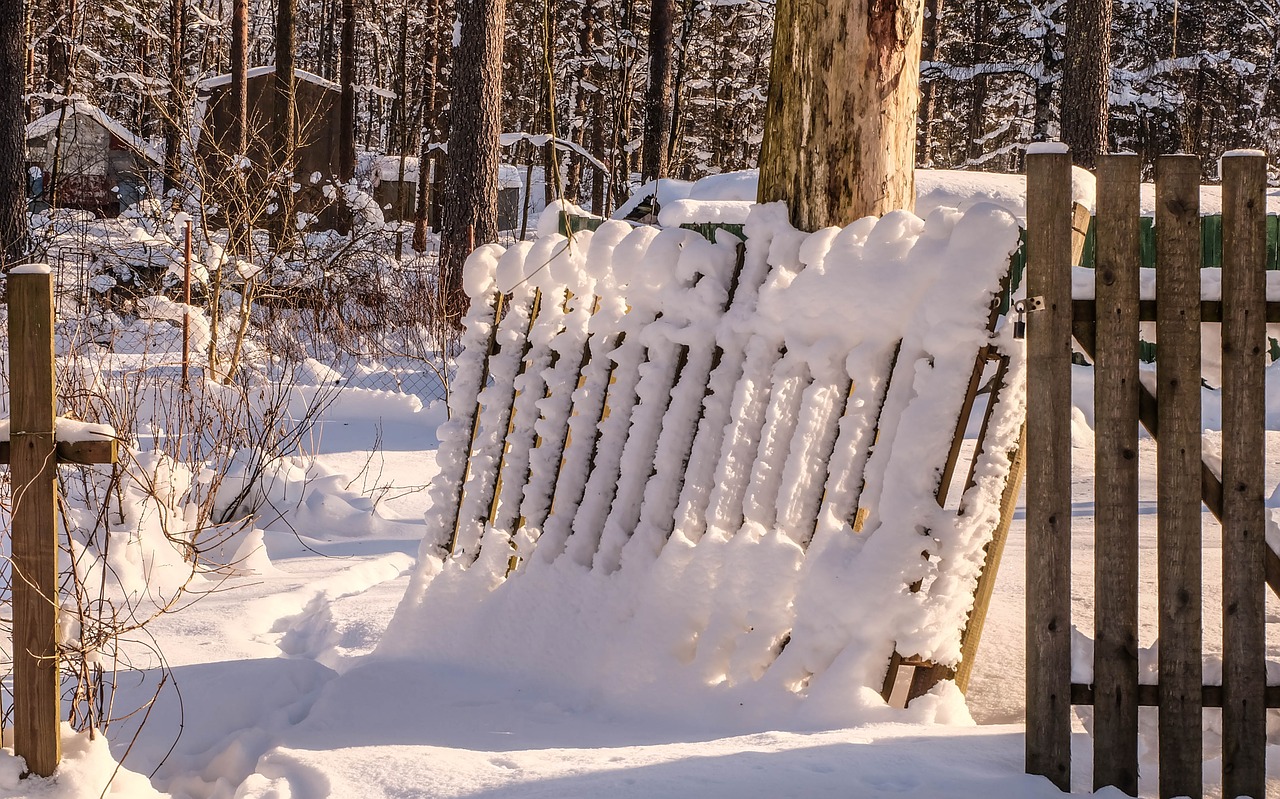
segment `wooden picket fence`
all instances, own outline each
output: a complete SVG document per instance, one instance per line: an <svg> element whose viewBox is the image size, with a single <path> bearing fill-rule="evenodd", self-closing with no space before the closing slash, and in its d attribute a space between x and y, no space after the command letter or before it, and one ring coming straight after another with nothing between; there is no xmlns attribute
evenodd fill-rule
<svg viewBox="0 0 1280 799"><path fill-rule="evenodd" d="M894 653L880 689L886 701L907 703L946 678L966 687L1021 480L1023 448L994 452L989 435L997 416L1016 406L1015 432L1021 420L1021 359L1011 385L1011 352L994 337L959 361L947 362L888 343L874 371L864 374L826 374L804 362L799 341L789 348L760 334L743 343L678 333L698 324L753 326L760 289L777 267L766 259L771 243L743 241L726 230L653 233L717 248L727 268L681 279L706 296L691 319L681 307L656 310L638 302L637 285L624 297L582 294L583 287L528 282L491 289L472 299L448 428L442 428L441 473L433 487L434 514L428 520L450 561L507 563L505 580L517 576L525 560L571 557L586 566L609 572L619 567L619 549L642 537L656 553L676 531L702 547L701 533L713 524L731 530L757 520L765 529L782 529L799 548L808 548L822 517L843 520L856 536L872 508L861 488L878 480L891 453L875 446L884 424L916 395L922 359L929 359L927 372L961 375L964 392L949 398L943 458L914 466L934 479L933 500L961 516L984 511L966 497L955 502L955 487L997 480L999 505L987 534L986 561L974 590L974 608L961 634L963 653L958 663L933 663L908 652ZM967 423L974 412L982 414L982 435L967 467L961 452ZM992 286L990 310L974 327L996 330L1008 281ZM755 630L778 659L791 638L791 629ZM554 247L565 248L565 238L553 237L526 257L547 259L554 272ZM929 558L927 539L914 529L883 534L916 536L910 557ZM783 459L769 464L757 461L764 442L780 443ZM620 236L620 223L612 222L590 236ZM886 396L900 394L899 409L885 413ZM821 429L811 445L795 431ZM805 476L793 485L784 484L782 474ZM952 478L966 467L965 483Z"/></svg>
<svg viewBox="0 0 1280 799"><path fill-rule="evenodd" d="M1265 587L1280 591L1280 560L1265 542L1264 482L1266 321L1280 321L1280 303L1267 302L1266 158L1240 153L1222 159L1221 299L1201 296L1202 236L1198 156L1162 156L1156 162L1155 297L1140 296L1141 248L1138 156L1105 156L1098 165L1094 297L1072 297L1071 158L1067 152L1028 155L1028 292L1041 309L1029 314L1027 526L1027 770L1071 789L1070 720L1073 705L1092 705L1094 722L1093 785L1138 794L1139 707L1158 707L1159 795L1201 797L1204 709L1221 707L1223 796L1265 796L1266 708L1280 707L1280 687L1266 685ZM1072 683L1071 608L1071 360L1073 339L1093 362L1095 386L1095 640L1091 684ZM1139 423L1157 440L1158 683L1140 683L1138 652ZM1204 684L1201 502L1222 522L1223 649L1221 685ZM1221 322L1223 435L1220 469L1201 457L1201 323ZM1159 354L1153 387L1139 378L1139 322L1156 323Z"/></svg>

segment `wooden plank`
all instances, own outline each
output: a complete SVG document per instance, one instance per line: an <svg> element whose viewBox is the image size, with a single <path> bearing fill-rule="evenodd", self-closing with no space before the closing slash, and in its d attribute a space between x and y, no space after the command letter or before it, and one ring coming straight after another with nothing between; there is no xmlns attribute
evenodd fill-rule
<svg viewBox="0 0 1280 799"><path fill-rule="evenodd" d="M1199 213L1200 159L1194 155L1161 156L1156 163L1157 330L1160 352L1157 374L1158 422L1161 439L1157 451L1158 506L1158 608L1160 696L1159 731L1160 791L1161 797L1201 797L1203 748L1201 689L1203 679L1201 597L1200 471L1201 467L1200 286L1201 229Z"/></svg>
<svg viewBox="0 0 1280 799"><path fill-rule="evenodd" d="M1070 403L1072 219L1070 157L1068 153L1034 153L1027 156L1028 294L1043 299L1043 308L1028 315L1028 412L1027 445L1033 455L1027 463L1027 698L1026 772L1045 776L1063 791L1070 790L1070 631L1071 475Z"/></svg>
<svg viewBox="0 0 1280 799"><path fill-rule="evenodd" d="M1072 683L1071 688L1071 700L1073 705L1086 706L1095 705L1096 694L1094 685L1089 684ZM1201 703L1204 708L1219 708L1223 706L1224 686L1207 685L1201 687ZM1159 707L1159 684L1140 684L1137 691L1138 703L1141 707ZM1280 708L1280 685L1265 686L1263 698L1266 708L1276 709ZM1254 796L1264 796L1259 793Z"/></svg>
<svg viewBox="0 0 1280 799"><path fill-rule="evenodd" d="M1264 318L1266 238L1266 157L1261 155L1232 156L1222 159L1223 181L1222 253L1223 257L1222 390L1223 431L1222 466L1223 504L1223 796L1264 796L1266 781L1266 683L1265 556L1265 446L1266 409L1264 368L1267 339Z"/></svg>
<svg viewBox="0 0 1280 799"><path fill-rule="evenodd" d="M67 463L85 465L115 463L118 459L118 442L114 439L86 441L56 441L56 455L58 463ZM9 441L0 441L0 464L9 464L11 460L11 446Z"/></svg>
<svg viewBox="0 0 1280 799"><path fill-rule="evenodd" d="M10 273L8 277L11 405L12 557L15 753L24 759L31 774L50 776L60 761L60 705L57 636L58 595L56 467L54 427L55 417L52 273Z"/></svg>
<svg viewBox="0 0 1280 799"><path fill-rule="evenodd" d="M1094 359L1095 409L1095 629L1094 680L1098 695L1094 734L1094 791L1111 785L1130 795L1137 796L1138 766L1138 639L1138 351L1139 327L1136 309L1139 296L1139 206L1140 158L1135 155L1102 156L1097 167L1098 202L1095 280L1097 302L1096 355Z"/></svg>

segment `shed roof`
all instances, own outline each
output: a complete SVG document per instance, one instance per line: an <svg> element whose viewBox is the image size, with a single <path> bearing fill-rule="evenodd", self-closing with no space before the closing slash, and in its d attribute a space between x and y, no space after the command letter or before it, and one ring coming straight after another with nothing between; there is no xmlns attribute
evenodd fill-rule
<svg viewBox="0 0 1280 799"><path fill-rule="evenodd" d="M69 111L71 115L88 117L107 130L114 136L139 154L158 165L163 165L163 155L142 138L96 106L82 100L75 100L68 106L49 113L33 121L26 126L25 135L27 140L47 135L56 130L63 120L63 111Z"/></svg>

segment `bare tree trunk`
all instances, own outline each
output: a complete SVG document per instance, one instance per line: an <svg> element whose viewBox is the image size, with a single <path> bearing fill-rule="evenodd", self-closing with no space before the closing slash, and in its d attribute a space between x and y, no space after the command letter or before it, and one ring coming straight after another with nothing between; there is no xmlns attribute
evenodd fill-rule
<svg viewBox="0 0 1280 799"><path fill-rule="evenodd" d="M573 142L583 148L588 125L598 128L600 121L588 122L587 115L589 106L587 85L591 83L591 66L594 61L592 54L592 40L595 33L595 10L593 2L584 2L582 6L576 48L577 63L573 112L575 125L570 135ZM586 166L584 161L576 152L570 156L565 192L566 197L574 203L583 203L582 177Z"/></svg>
<svg viewBox="0 0 1280 799"><path fill-rule="evenodd" d="M169 83L170 89L167 106L161 115L165 133L164 187L166 194L179 189L183 182L183 171L181 159L182 123L185 118L186 98L185 73L183 59L186 44L185 27L185 0L171 0L170 9Z"/></svg>
<svg viewBox="0 0 1280 799"><path fill-rule="evenodd" d="M431 186L433 167L437 160L435 152L431 148L432 144L440 141L440 119L438 95L440 90L439 71L443 25L441 0L429 0L427 15L430 20L431 29L427 39L427 51L424 61L423 98L423 130L419 166L419 179L414 222L413 247L420 254L427 250L426 231L432 220L430 210L433 204Z"/></svg>
<svg viewBox="0 0 1280 799"><path fill-rule="evenodd" d="M458 15L460 31L455 51L450 110L449 163L446 178L444 212L442 222L440 262L441 311L451 323L457 324L466 306L466 298L462 289L462 268L467 255L474 246L494 241L497 236L497 177L501 115L502 60L505 16L505 0L458 0Z"/></svg>
<svg viewBox="0 0 1280 799"><path fill-rule="evenodd" d="M557 134L555 119L554 71L555 65L555 41L553 37L554 21L553 0L544 0L543 35L542 95L544 124L544 132L554 138ZM560 196L560 173L557 149L553 139L549 139L542 149L542 156L544 171L544 206L549 205Z"/></svg>
<svg viewBox="0 0 1280 799"><path fill-rule="evenodd" d="M931 132L937 93L936 80L930 80L922 86L920 112L920 128L917 139L921 165L927 167L932 166L933 154L933 140ZM944 0L925 0L925 12L923 20L921 63L936 61L940 36L940 18L943 11Z"/></svg>
<svg viewBox="0 0 1280 799"><path fill-rule="evenodd" d="M343 20L340 45L341 53L340 57L341 85L339 147L338 156L340 181L345 184L353 179L356 165L355 138L356 104L355 88L356 76L356 7L355 0L342 0L342 8Z"/></svg>
<svg viewBox="0 0 1280 799"><path fill-rule="evenodd" d="M294 25L296 14L296 0L278 0L275 38L274 116L276 161L278 169L277 189L279 193L274 243L277 249L284 248L293 238L293 214L294 152L298 138L295 98L294 52Z"/></svg>
<svg viewBox="0 0 1280 799"><path fill-rule="evenodd" d="M799 0L779 0L760 168L760 202L782 200L788 204L792 223L804 230L847 224L861 217L914 207L914 165L922 7L921 0L833 0L825 5Z"/></svg>
<svg viewBox="0 0 1280 799"><path fill-rule="evenodd" d="M667 155L670 145L673 111L672 84L672 61L676 4L675 0L652 0L649 36L649 74L645 102L645 117L643 139L642 179L648 181L665 177L667 170Z"/></svg>
<svg viewBox="0 0 1280 799"><path fill-rule="evenodd" d="M27 252L27 211L26 207L24 78L26 62L25 21L25 0L0 0L0 272L8 272L10 268L24 260Z"/></svg>
<svg viewBox="0 0 1280 799"><path fill-rule="evenodd" d="M1076 164L1088 168L1094 168L1097 157L1107 151L1108 102L1112 8L1112 0L1068 0L1066 7L1066 36L1062 86L1061 123L1062 141L1070 146Z"/></svg>
<svg viewBox="0 0 1280 799"><path fill-rule="evenodd" d="M1049 138L1054 113L1053 97L1056 80L1054 73L1059 67L1057 35L1055 27L1055 22L1050 14L1044 14L1047 29L1043 35L1042 42L1040 73L1036 83L1033 128L1033 136L1037 141Z"/></svg>
<svg viewBox="0 0 1280 799"><path fill-rule="evenodd" d="M987 99L990 76L986 71L979 69L973 77L969 88L970 106L967 122L967 132L964 152L967 166L979 165L985 145L983 138L986 128ZM987 64L991 55L990 36L990 9L988 0L975 0L971 3L972 9L972 62L976 68Z"/></svg>

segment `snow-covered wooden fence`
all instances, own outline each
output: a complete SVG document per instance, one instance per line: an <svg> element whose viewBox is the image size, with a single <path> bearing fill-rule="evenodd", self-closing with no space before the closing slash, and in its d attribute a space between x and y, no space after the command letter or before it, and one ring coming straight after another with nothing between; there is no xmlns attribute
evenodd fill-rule
<svg viewBox="0 0 1280 799"><path fill-rule="evenodd" d="M472 301L440 450L425 552L445 559L425 557L394 623L415 628L397 637L432 654L467 652L487 670L554 674L565 682L624 703L640 684L661 680L674 712L688 714L689 702L722 703L727 713L781 726L789 713L812 722L842 722L890 701L900 706L949 679L964 688L1020 480L1023 391L1021 347L997 313L1020 232L1015 218L992 205L934 212L927 221L902 211L808 234L787 225L785 208L756 207L740 238L609 222L566 238L550 224L535 243L482 247L468 261L465 278ZM965 470L962 447L971 418L982 434ZM452 594L448 614L431 599ZM472 611L457 592L474 595Z"/></svg>
<svg viewBox="0 0 1280 799"><path fill-rule="evenodd" d="M1111 785L1137 795L1139 706L1158 706L1160 796L1201 796L1204 707L1221 707L1223 795L1262 797L1265 792L1266 709L1280 706L1280 689L1267 686L1265 586L1280 591L1280 559L1265 540L1264 478L1266 321L1280 321L1280 303L1267 303L1266 157L1243 151L1223 158L1222 270L1201 270L1200 160L1193 156L1166 156L1157 160L1154 291L1140 272L1139 159L1135 156L1104 157L1098 169L1095 270L1077 270L1073 287L1069 153L1062 151L1028 155L1028 279L1037 310L1029 314L1027 549L1027 768L1070 790L1070 718L1072 705L1093 705L1095 788ZM1071 356L1073 340L1094 361L1096 506L1095 633L1091 662L1072 662L1071 587ZM1158 682L1139 680L1138 424L1158 440ZM1223 524L1223 643L1220 680L1208 680L1203 648L1201 501ZM1221 322L1223 430L1221 460L1201 456L1201 323ZM1140 379L1139 322L1155 322L1160 350L1154 381Z"/></svg>

